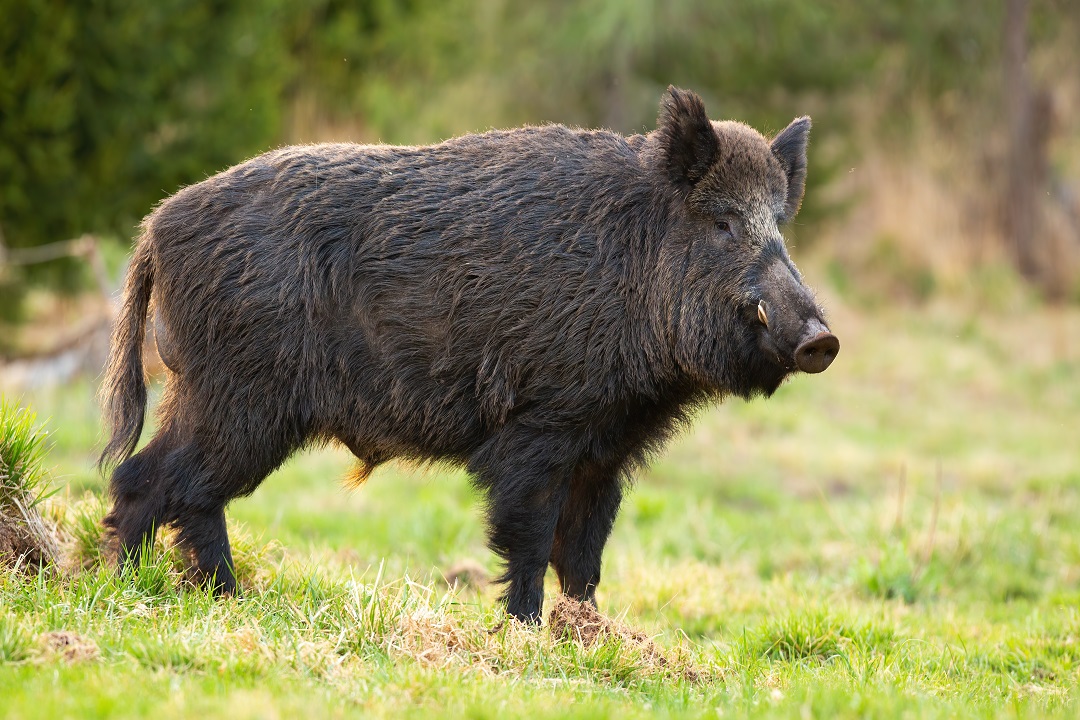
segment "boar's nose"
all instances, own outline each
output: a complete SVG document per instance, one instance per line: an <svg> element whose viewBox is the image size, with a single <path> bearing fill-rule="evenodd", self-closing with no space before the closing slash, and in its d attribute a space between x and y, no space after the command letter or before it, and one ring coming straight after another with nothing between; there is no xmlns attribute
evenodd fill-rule
<svg viewBox="0 0 1080 720"><path fill-rule="evenodd" d="M827 369L840 350L840 346L838 338L826 329L821 330L800 344L795 351L795 359L797 367L802 371L808 373L820 373Z"/></svg>

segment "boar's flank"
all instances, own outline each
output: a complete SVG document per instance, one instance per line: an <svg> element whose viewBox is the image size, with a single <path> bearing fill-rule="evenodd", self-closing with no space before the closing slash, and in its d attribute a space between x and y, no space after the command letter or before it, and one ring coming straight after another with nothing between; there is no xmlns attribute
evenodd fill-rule
<svg viewBox="0 0 1080 720"><path fill-rule="evenodd" d="M656 131L631 137L552 125L468 135L426 148L330 144L281 148L245 162L165 199L145 220L131 264L102 391L111 436L101 466L113 466L109 526L128 565L160 525L175 525L199 572L220 593L236 589L223 507L232 499L250 493L298 447L336 439L358 457L360 478L391 457L464 464L487 497L490 547L506 562L504 598L510 615L535 622L541 614L545 568L551 563L566 595L592 601L601 575L601 556L629 476L704 404L724 397L772 393L790 373L824 371L840 347L785 248L778 226L794 217L803 197L809 117L798 118L771 141L742 123L710 121L698 95L670 87L662 99ZM155 436L136 454L147 399L140 351L151 304L161 354L169 370Z"/></svg>

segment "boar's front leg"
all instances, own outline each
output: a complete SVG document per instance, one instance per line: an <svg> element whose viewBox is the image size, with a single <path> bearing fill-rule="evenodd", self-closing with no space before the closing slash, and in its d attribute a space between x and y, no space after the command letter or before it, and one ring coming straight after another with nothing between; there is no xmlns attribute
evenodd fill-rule
<svg viewBox="0 0 1080 720"><path fill-rule="evenodd" d="M618 473L596 463L586 462L576 469L557 522L550 560L559 578L562 592L570 597L596 605L595 592L600 581L602 554L617 515L622 497L622 484Z"/></svg>
<svg viewBox="0 0 1080 720"><path fill-rule="evenodd" d="M545 575L551 554L556 524L568 490L572 464L564 460L573 455L571 444L529 428L515 427L505 429L485 443L470 459L469 469L478 485L487 491L489 532L489 544L492 550L506 561L506 570L497 582L508 584L502 596L509 615L528 623L540 623L542 609Z"/></svg>

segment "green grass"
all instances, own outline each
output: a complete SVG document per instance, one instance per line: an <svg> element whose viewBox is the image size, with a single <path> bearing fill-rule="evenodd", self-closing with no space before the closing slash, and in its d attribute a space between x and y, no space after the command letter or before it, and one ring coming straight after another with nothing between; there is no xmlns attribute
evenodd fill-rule
<svg viewBox="0 0 1080 720"><path fill-rule="evenodd" d="M59 547L52 527L43 521L39 507L49 492L49 479L42 466L45 453L46 431L37 425L35 416L31 410L9 404L0 397L0 566L40 569L56 562L59 557Z"/></svg>
<svg viewBox="0 0 1080 720"><path fill-rule="evenodd" d="M32 505L39 501L45 491L48 480L42 468L47 433L36 425L36 418L31 410L0 400L0 503L17 498Z"/></svg>
<svg viewBox="0 0 1080 720"><path fill-rule="evenodd" d="M589 648L502 620L493 589L449 591L440 573L464 558L498 569L484 545L479 500L460 470L383 467L357 492L341 488L350 459L336 448L297 456L253 494L228 508L242 595L218 602L184 583L180 558L160 546L133 579L93 566L64 576L0 574L0 715L18 717L92 716L217 717L363 716L566 717L1006 717L1075 716L1080 655L1080 313L1017 307L983 317L975 306L926 305L917 310L879 308L869 315L834 301L831 316L844 347L834 366L822 376L795 378L768 401L730 402L705 413L638 481L626 501L605 558L600 609L653 637L673 661L665 666L616 638ZM59 490L43 505L83 555L95 552L104 484L92 467L101 439L88 383L24 397L48 423L52 448L46 459ZM686 665L702 674L696 682L679 673Z"/></svg>

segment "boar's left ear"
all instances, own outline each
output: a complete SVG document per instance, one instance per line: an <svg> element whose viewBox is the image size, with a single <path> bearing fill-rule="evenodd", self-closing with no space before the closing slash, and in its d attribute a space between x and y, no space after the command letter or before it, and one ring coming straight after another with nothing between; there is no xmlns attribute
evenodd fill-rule
<svg viewBox="0 0 1080 720"><path fill-rule="evenodd" d="M806 151L811 122L807 115L794 120L771 141L771 150L783 167L787 176L788 186L784 209L784 220L790 220L798 211L804 195L807 167L807 158Z"/></svg>
<svg viewBox="0 0 1080 720"><path fill-rule="evenodd" d="M661 102L657 127L666 168L669 177L677 186L692 187L707 173L718 153L719 143L717 135L707 115L701 98L695 93L669 86Z"/></svg>

